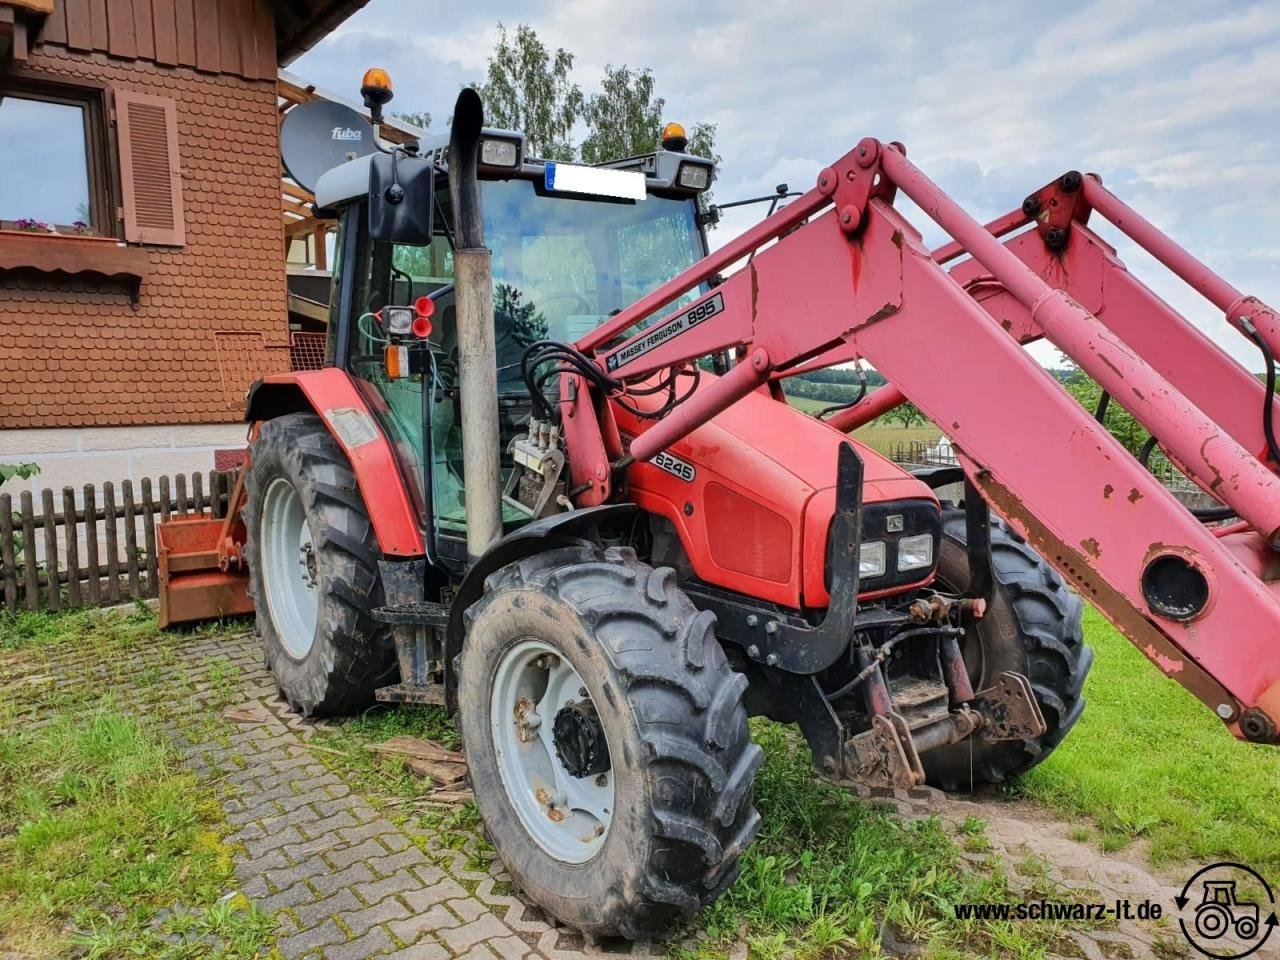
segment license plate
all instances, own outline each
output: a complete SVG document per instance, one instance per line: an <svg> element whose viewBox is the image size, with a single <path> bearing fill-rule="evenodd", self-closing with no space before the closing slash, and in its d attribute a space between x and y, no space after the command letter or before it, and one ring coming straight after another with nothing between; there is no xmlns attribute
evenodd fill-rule
<svg viewBox="0 0 1280 960"><path fill-rule="evenodd" d="M640 201L646 197L645 177L642 173L563 163L550 162L545 165L545 188L554 192L582 194Z"/></svg>

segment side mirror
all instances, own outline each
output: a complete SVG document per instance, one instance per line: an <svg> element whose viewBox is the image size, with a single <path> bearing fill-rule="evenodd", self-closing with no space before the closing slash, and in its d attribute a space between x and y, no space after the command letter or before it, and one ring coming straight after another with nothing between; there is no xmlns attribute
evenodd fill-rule
<svg viewBox="0 0 1280 960"><path fill-rule="evenodd" d="M390 154L378 153L371 156L369 195L369 230L372 240L423 246L431 243L434 211L435 170L433 161L397 150Z"/></svg>

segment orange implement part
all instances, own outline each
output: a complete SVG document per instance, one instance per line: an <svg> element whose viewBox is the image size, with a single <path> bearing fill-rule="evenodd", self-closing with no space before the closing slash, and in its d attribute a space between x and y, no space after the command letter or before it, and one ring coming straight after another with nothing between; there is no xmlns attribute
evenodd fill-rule
<svg viewBox="0 0 1280 960"><path fill-rule="evenodd" d="M243 544L245 536L242 520L237 514L230 523L206 512L195 516L172 519L158 526L159 557L158 562L160 610L160 627L165 628L174 624L251 613L255 608L248 592L248 574L243 564L228 561L239 556L239 545Z"/></svg>

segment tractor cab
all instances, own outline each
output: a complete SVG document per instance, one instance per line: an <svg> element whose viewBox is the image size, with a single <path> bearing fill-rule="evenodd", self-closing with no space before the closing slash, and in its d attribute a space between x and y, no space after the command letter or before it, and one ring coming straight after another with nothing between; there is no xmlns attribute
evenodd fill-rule
<svg viewBox="0 0 1280 960"><path fill-rule="evenodd" d="M454 270L453 202L448 189L448 133L423 141L415 152L402 150L353 160L323 175L316 188L317 203L339 219L327 361L351 374L392 444L434 558L461 571L467 558ZM528 427L532 402L520 366L525 349L541 339L571 343L707 255L707 247L698 198L715 176L711 161L685 153L683 130L669 123L659 151L596 167L529 158L522 133L486 128L482 133L477 167L485 246L491 251L500 436L504 484L514 466L506 447ZM503 526L508 529L532 518L512 502L503 503Z"/></svg>

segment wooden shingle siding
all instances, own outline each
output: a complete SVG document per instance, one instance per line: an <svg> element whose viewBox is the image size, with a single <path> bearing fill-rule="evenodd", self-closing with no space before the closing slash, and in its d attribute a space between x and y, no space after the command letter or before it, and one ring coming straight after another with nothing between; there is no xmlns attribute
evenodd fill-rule
<svg viewBox="0 0 1280 960"><path fill-rule="evenodd" d="M54 12L49 15L38 38L40 42L67 46L72 50L102 52L119 59L152 61L162 65L188 67L205 72L233 75L252 80L276 78L277 67L275 20L268 0L55 0Z"/></svg>
<svg viewBox="0 0 1280 960"><path fill-rule="evenodd" d="M182 168L183 246L146 245L119 248L142 258L136 304L126 283L104 277L0 270L0 428L0 453L7 429L223 423L238 421L241 409L230 409L227 396L241 398L253 379L289 368L276 83L118 59L103 53L82 54L47 43L34 51L25 75L66 84L92 84L109 91L117 105L114 143L120 142L118 98L133 93L176 102L177 156ZM257 356L237 355L235 364L219 353L218 333L256 334Z"/></svg>
<svg viewBox="0 0 1280 960"><path fill-rule="evenodd" d="M156 53L153 14L153 6L172 9L172 5L161 0L131 0L135 30L136 58L146 60L156 60Z"/></svg>
<svg viewBox="0 0 1280 960"><path fill-rule="evenodd" d="M93 26L89 4L80 0L73 0L70 4L60 2L55 8L55 12L49 19L56 19L61 11L65 13L67 33L67 44L72 50L85 51L93 49Z"/></svg>

